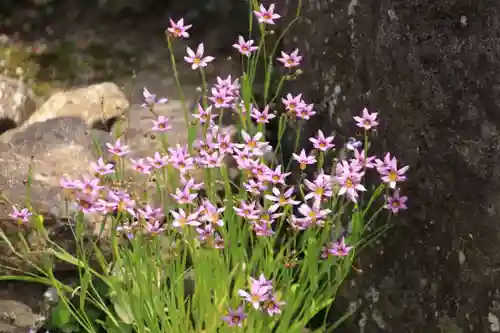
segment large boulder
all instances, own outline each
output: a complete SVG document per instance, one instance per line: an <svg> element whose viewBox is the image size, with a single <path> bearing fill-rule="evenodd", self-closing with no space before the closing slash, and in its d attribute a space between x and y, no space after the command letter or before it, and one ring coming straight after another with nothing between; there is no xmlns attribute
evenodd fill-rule
<svg viewBox="0 0 500 333"><path fill-rule="evenodd" d="M6 76L0 75L0 134L10 129L21 125L33 114L36 109L36 99L32 91L20 80L14 79Z"/></svg>
<svg viewBox="0 0 500 333"><path fill-rule="evenodd" d="M0 227L16 250L38 264L44 258L39 256L46 248L45 238L34 229L23 225L19 226L9 215L12 211L11 203L24 208L27 199L35 211L43 215L45 219L45 227L50 237L57 243L68 250L73 252L75 246L70 223L71 212L65 209L63 190L60 185L60 179L64 176L79 180L84 174L89 174L91 170L89 162L97 159L94 143L101 144L100 150L106 152L104 144L112 140L108 133L96 130L89 130L84 121L76 117L61 117L33 124L24 130L16 130L8 142L0 142L0 187L1 191L0 212ZM33 271L33 267L13 252L8 244L0 240L0 274L7 273L6 266L23 271ZM27 240L30 250L26 249L20 236ZM28 191L28 177L31 171L31 184Z"/></svg>
<svg viewBox="0 0 500 333"><path fill-rule="evenodd" d="M119 87L114 82L103 82L84 87L77 88L55 93L27 120L23 126L25 128L35 123L47 121L45 120L61 117L78 117L84 120L89 127L96 128L105 128L123 113L129 107L129 103L125 95Z"/></svg>
<svg viewBox="0 0 500 333"><path fill-rule="evenodd" d="M24 333L32 331L35 332L41 327L48 316L50 305L43 296L47 289L45 285L39 285L15 282L3 282L0 286L0 331L7 333Z"/></svg>
<svg viewBox="0 0 500 333"><path fill-rule="evenodd" d="M424 332L431 331L452 332L477 332L498 331L498 318L500 314L499 270L500 254L500 144L499 125L500 87L498 81L500 66L499 51L500 3L491 1L445 0L394 1L348 0L329 1L311 0L303 3L302 17L289 33L284 43L285 50L301 49L304 58L302 67L304 74L293 87L288 87L291 92L303 92L309 100L316 102L319 114L305 131L304 139L313 134L318 128L336 129L339 139L353 135L355 128L352 118L365 106L380 112L381 124L378 135L374 140L378 152L390 151L411 167L406 192L410 198L410 209L387 236L381 246L371 253L365 253L362 268L365 274L347 294L352 302L361 302L360 311L346 327L346 332ZM296 1L278 0L278 10L291 18L295 13Z"/></svg>

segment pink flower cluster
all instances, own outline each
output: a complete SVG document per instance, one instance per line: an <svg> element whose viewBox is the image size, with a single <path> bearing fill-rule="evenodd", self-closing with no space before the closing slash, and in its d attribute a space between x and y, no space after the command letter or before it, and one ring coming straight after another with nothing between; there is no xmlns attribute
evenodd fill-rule
<svg viewBox="0 0 500 333"><path fill-rule="evenodd" d="M228 245L222 236L226 234L225 214L234 216L257 237L273 237L278 226L285 225L297 233L314 228L322 228L331 222L336 212L332 212L333 203L337 199L346 204L361 205L363 193L367 191L365 184L367 171L376 174L386 191L385 208L395 214L406 208L407 197L401 195L400 184L406 181L407 166L400 167L397 159L387 152L382 158L369 155L365 143L352 138L346 144L346 157L336 161L331 174L323 169L323 161L335 152L334 136L319 130L314 137L308 138L313 149L304 149L292 155L293 161L298 164L302 177L297 187L289 183L290 172L283 165L267 165L264 156L273 150L260 129L277 115L266 104L262 108L242 101L240 80L229 75L225 78L217 77L217 82L209 89L210 95L205 97L211 105L198 104L192 115L195 122L203 127L203 135L195 141L191 151L187 145L176 145L142 158L131 158L129 146L119 140L105 144L116 163L107 162L102 158L90 163L94 176L85 175L80 179L61 178L61 185L77 203L80 210L86 214L95 213L122 217L116 231L129 239L140 233L150 236L172 231L182 234L194 234L199 242L207 248L222 249ZM117 166L126 166L141 174L162 178L166 171L178 173L180 182L169 195L176 205L167 212L147 204L141 204L139 198L124 190L105 186L106 180L120 173ZM220 169L228 158L234 160L241 174L244 197L227 198L233 201L232 211L227 212L221 201L203 196L204 183L197 183L193 176L195 169ZM231 308L222 319L230 326L242 326L246 317L245 306L250 306L271 316L279 314L285 302L280 301L271 281L261 274L258 279L250 278L248 289L239 289L238 294L245 303L235 309ZM215 109L228 109L258 124L257 129L250 127L238 133L240 140L236 141L231 133L216 125L218 114ZM288 92L281 100L287 117L298 120L303 125L315 115L314 104L305 103L301 94L294 96ZM336 239L326 241L319 256L324 259L348 257L354 247L349 235L345 234ZM215 59L204 55L204 44L200 43L195 51L188 47L185 60L193 70L201 70ZM366 138L378 127L377 113L364 108L361 115L353 117ZM274 4L266 8L261 5L254 13L262 28L272 25L282 17L274 12ZM184 25L184 19L171 21L167 33L171 39L189 38L190 25ZM287 70L299 66L302 58L297 48L289 54L282 52L278 60ZM168 103L168 99L159 97L144 87L142 107L152 111L155 106ZM240 35L234 46L242 55L250 58L260 48ZM167 116L157 116L152 125L151 131L168 134L172 127ZM9 216L21 223L27 223L32 213L26 208L20 209L17 205ZM304 170L314 167L316 172L308 177Z"/></svg>
<svg viewBox="0 0 500 333"><path fill-rule="evenodd" d="M244 290L242 289L238 290L238 295L242 297L244 301L252 306L256 310L260 310L271 316L277 315L281 313L281 309L285 302L279 300L278 296L274 291L272 281L265 278L264 274L261 274L258 279L250 277L250 283L249 290ZM231 327L236 326L242 327L243 321L247 316L244 310L244 306L240 305L236 310L230 308L227 314L221 318Z"/></svg>
<svg viewBox="0 0 500 333"><path fill-rule="evenodd" d="M213 56L204 56L204 44L200 42L195 53L190 47L187 47L187 56L183 57L187 63L191 64L191 68L194 70L202 69L215 59ZM254 11L255 16L262 25L274 25L276 20L282 17L278 14L274 13L275 5L271 4L267 9L261 4L259 10ZM193 25L184 25L184 20L182 19L176 22L170 19L170 26L167 30L168 35L173 38L189 38L189 33L187 32ZM240 35L237 41L233 46L243 56L249 57L260 48L254 45L255 41L250 39L246 40ZM277 58L278 61L282 63L284 67L290 69L299 66L302 58L299 54L299 50L297 48L289 54L281 51L281 57Z"/></svg>

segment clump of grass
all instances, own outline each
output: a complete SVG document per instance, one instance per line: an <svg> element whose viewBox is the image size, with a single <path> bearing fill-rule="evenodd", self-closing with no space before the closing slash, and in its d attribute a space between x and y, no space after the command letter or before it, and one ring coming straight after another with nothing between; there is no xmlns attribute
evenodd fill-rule
<svg viewBox="0 0 500 333"><path fill-rule="evenodd" d="M51 255L75 266L79 273L80 283L76 288L64 284L55 277L51 266L37 268L41 275L32 278L53 286L58 293L66 322L71 318L84 332L231 332L239 328L245 332L301 333L312 318L332 305L340 286L350 273L355 256L389 227L374 228L374 221L385 208L394 214L404 209L407 198L401 195L399 184L405 181L406 167L398 168L398 161L388 152L382 159L370 155L370 137L378 124L378 113L364 109L362 115L353 118L363 134L360 141L353 139L344 147L336 147L334 137L320 131L310 139L311 149L298 151L287 165L267 161L263 156L270 151L279 156L280 144L273 148L262 135L270 121L278 121L278 137L282 137L286 126L293 122L297 129L297 149L302 126L308 126L308 120L315 116L314 105L304 101L301 95L284 94L281 90L285 80L295 78L302 59L299 50L281 51L277 58L277 48L268 51L264 46L271 29L281 18L272 7L266 8L256 2L250 4L250 15L255 15L259 25L249 27L259 29L261 37L258 43L238 37L234 46L241 55L243 74L238 78L219 78L213 87L207 87L204 71L215 58L205 55L203 42L194 50L188 48L184 60L200 75L203 97L192 114L185 104L172 46L179 38L189 38L190 25L172 19L166 32L174 72L185 113L189 143L184 146L169 143L170 119L160 116L151 124L164 150L143 159L128 159L129 147L120 137L106 145L114 161L97 160L90 163L96 175L86 175L81 179L63 179L60 184L68 191L68 199L79 203L75 222L75 238L80 247L75 255L52 242ZM96 214L102 217L99 233L108 236L109 254L96 244L90 249L84 245L85 217ZM131 193L120 187L126 167L132 167L137 173L148 176L154 185L138 193ZM15 207L11 217L20 223L31 223L43 232L43 222L37 212ZM259 59L266 61L263 102L255 101L253 91ZM144 88L144 112L155 114L156 104L168 104L168 100ZM221 126L224 113L234 113L238 119L236 137L224 132ZM242 176L234 182L229 176L226 159L234 159ZM332 331L352 313L348 312L335 322L325 323L319 331ZM297 163L301 172L298 183L291 183L289 170L292 163ZM369 187L364 181L368 173L379 176L380 182ZM269 108L280 97L285 111L279 114ZM104 314L104 319L98 320L88 312L88 305ZM205 176L204 183L197 183L191 175L201 169ZM280 77L276 92L270 92L270 82L276 74ZM333 161L335 167L331 173L324 169L327 161ZM345 150L344 158L337 161L339 150ZM217 183L222 184L224 191L219 193ZM152 196L159 198L159 203L152 202Z"/></svg>

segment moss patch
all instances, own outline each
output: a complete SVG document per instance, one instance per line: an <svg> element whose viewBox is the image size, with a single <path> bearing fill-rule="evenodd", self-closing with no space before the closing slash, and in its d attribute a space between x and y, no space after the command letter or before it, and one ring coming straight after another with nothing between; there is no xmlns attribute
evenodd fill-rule
<svg viewBox="0 0 500 333"><path fill-rule="evenodd" d="M47 97L55 91L76 84L82 84L110 80L123 73L130 73L136 64L134 56L128 52L114 49L100 43L92 43L83 48L79 48L73 43L69 41L61 41L44 48L27 46L20 42L12 42L0 44L0 67L1 73L10 77L23 79L33 90L38 97Z"/></svg>

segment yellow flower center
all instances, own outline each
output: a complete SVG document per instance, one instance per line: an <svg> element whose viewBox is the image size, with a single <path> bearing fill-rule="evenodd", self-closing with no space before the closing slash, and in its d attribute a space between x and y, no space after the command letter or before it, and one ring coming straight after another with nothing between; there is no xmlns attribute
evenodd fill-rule
<svg viewBox="0 0 500 333"><path fill-rule="evenodd" d="M317 215L316 212L312 211L308 213L308 216L312 219L310 220L315 221L317 219Z"/></svg>
<svg viewBox="0 0 500 333"><path fill-rule="evenodd" d="M398 174L396 172L392 171L390 173L389 171L388 177L390 181L396 181L398 177Z"/></svg>

